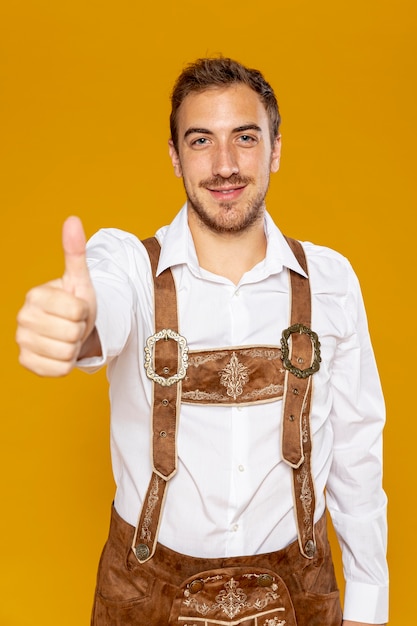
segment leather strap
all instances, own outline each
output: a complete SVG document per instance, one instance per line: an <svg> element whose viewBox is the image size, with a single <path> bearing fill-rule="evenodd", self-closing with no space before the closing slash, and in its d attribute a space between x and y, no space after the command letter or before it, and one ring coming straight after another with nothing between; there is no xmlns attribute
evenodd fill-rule
<svg viewBox="0 0 417 626"><path fill-rule="evenodd" d="M300 551L307 558L312 558L315 551L314 524L315 495L310 463L311 459L310 412L312 384L311 376L299 377L287 368L285 375L283 406L282 451L284 460L293 468L294 495ZM159 524L161 520L167 482L176 472L177 464L176 435L182 384L180 380L169 387L153 382L153 400L152 421L153 443L152 448L153 472L131 548L140 562L144 562L151 558L156 548ZM155 334L168 328L178 334L178 320L175 284L169 268L156 277L160 248L155 237L142 241L149 253L154 281L155 303ZM310 330L311 320L311 297L308 279L290 270L291 292L291 327L298 324ZM179 369L178 343L168 337L154 344L155 374L166 379ZM296 369L303 370L311 366L315 357L310 335L291 331L291 363L296 363ZM288 243L306 274L307 264L303 248L298 241L287 238Z"/></svg>
<svg viewBox="0 0 417 626"><path fill-rule="evenodd" d="M153 410L152 447L154 471L167 481L176 473L177 467L176 433L177 425L177 415L181 394L181 380L177 383L166 387L159 384L153 384ZM142 242L149 253L154 283L154 302L155 334L165 329L170 329L178 333L178 321L175 284L171 270L167 269L158 276L156 274L160 250L159 244L155 238L150 238ZM154 368L156 374L166 379L177 371L179 366L179 344L168 336L154 344Z"/></svg>
<svg viewBox="0 0 417 626"><path fill-rule="evenodd" d="M299 377L287 368L284 386L282 425L282 452L284 461L293 468L294 499L297 522L299 544L301 553L307 558L313 558L316 548L314 530L315 493L311 470L311 450L310 413L312 389L312 376ZM311 329L311 296L309 279L291 270L290 274L291 292L291 326L299 325ZM291 336L291 362L302 371L312 366L315 356L311 338L308 334L295 332ZM307 263L304 251L300 242L287 238L288 243L305 273L308 275Z"/></svg>
<svg viewBox="0 0 417 626"><path fill-rule="evenodd" d="M153 471L133 541L132 547L139 561L144 562L151 558L155 551L167 483L177 471L177 450L176 446L177 422L181 392L181 381L168 386L153 383L152 436L152 449ZM154 282L154 301L155 335L166 328L178 333L178 322L175 285L171 270L167 269L158 276L156 274L160 251L160 246L155 237L142 241L149 254ZM167 337L154 344L154 369L156 374L166 379L178 370L179 365L178 350L178 342Z"/></svg>

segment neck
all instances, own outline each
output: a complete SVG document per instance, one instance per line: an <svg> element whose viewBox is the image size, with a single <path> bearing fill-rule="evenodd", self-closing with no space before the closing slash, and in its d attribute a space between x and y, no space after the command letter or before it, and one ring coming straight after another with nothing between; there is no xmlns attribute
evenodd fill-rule
<svg viewBox="0 0 417 626"><path fill-rule="evenodd" d="M235 284L239 283L244 274L265 258L266 250L266 240L263 221L263 216L248 228L241 232L219 233L211 230L193 215L189 215L189 225L193 239L200 267L206 270L229 279Z"/></svg>

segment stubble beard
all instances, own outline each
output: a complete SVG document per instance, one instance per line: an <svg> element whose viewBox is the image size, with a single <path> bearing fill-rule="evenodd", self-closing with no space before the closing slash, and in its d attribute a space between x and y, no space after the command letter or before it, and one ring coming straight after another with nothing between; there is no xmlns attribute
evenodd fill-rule
<svg viewBox="0 0 417 626"><path fill-rule="evenodd" d="M211 216L204 204L195 194L191 194L184 183L189 211L193 211L198 218L201 224L213 232L221 234L234 233L241 233L249 229L263 218L265 207L265 200L267 189L261 189L255 197L248 201L245 207L238 209L239 201L230 202L226 201L218 204L220 210L217 215ZM222 187L225 183L232 185L247 185L254 184L253 178L237 175L233 175L227 179L216 177L199 182L199 187L203 189L213 189Z"/></svg>

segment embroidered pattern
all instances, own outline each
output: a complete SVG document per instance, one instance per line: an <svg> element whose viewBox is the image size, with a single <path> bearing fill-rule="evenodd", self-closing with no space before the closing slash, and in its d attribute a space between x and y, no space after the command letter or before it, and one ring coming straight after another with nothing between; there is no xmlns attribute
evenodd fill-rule
<svg viewBox="0 0 417 626"><path fill-rule="evenodd" d="M205 392L198 389L194 391L190 391L186 392L182 391L182 400L195 401L207 401L222 402L226 400L225 396L217 392Z"/></svg>
<svg viewBox="0 0 417 626"><path fill-rule="evenodd" d="M310 473L307 468L305 463L303 463L297 476L297 480L301 485L301 490L300 499L302 504L303 512L303 517L305 528L306 535L311 532L311 519L313 495L311 488L310 481Z"/></svg>
<svg viewBox="0 0 417 626"><path fill-rule="evenodd" d="M151 540L151 534L150 527L152 523L152 518L154 510L159 499L158 493L159 491L159 484L158 477L155 475L152 481L150 493L147 501L147 505L143 522L141 529L140 538L145 541L150 542Z"/></svg>
<svg viewBox="0 0 417 626"><path fill-rule="evenodd" d="M284 386L279 384L271 384L266 387L262 389L257 389L243 395L242 398L255 401L262 396L277 397L275 398L282 397L284 388Z"/></svg>
<svg viewBox="0 0 417 626"><path fill-rule="evenodd" d="M279 596L275 590L271 590L266 593L263 598L257 598L254 603L247 602L247 596L239 586L239 584L233 577L224 584L224 590L221 590L215 598L216 602L210 605L205 602L199 603L197 599L185 593L186 598L184 601L185 606L194 610L198 613L204 616L211 612L219 609L231 619L235 617L245 609L250 608L260 611L266 607L271 602L275 601ZM270 626L267 620L266 626ZM271 624L276 624L273 620ZM278 610L284 610L283 608Z"/></svg>
<svg viewBox="0 0 417 626"><path fill-rule="evenodd" d="M220 360L224 358L228 355L228 351L219 351L208 351L203 354L197 354L189 353L189 366L194 367L198 367L206 363L213 362Z"/></svg>
<svg viewBox="0 0 417 626"><path fill-rule="evenodd" d="M266 387L261 389L256 389L240 395L238 399L242 402L264 402L269 398L281 398L283 394L283 385L270 384ZM231 397L214 391L212 392L207 392L198 389L190 391L182 391L182 401L187 402L203 402L226 403L231 403L232 401Z"/></svg>
<svg viewBox="0 0 417 626"><path fill-rule="evenodd" d="M201 353L196 352L198 351L190 351L188 354L188 361L189 367L198 367L206 363L215 362L225 358L230 354L230 350L208 350ZM270 361L282 361L281 356L281 351L279 347L266 347L258 346L249 348L241 349L240 352L243 356L257 359L261 358ZM284 368L280 368L280 370L284 371Z"/></svg>
<svg viewBox="0 0 417 626"><path fill-rule="evenodd" d="M242 609L248 606L246 601L247 597L241 588L238 587L238 583L232 578L225 585L226 591L222 590L216 598L217 604L213 606L221 608L226 615L231 619L241 612Z"/></svg>
<svg viewBox="0 0 417 626"><path fill-rule="evenodd" d="M255 348L243 349L242 351L242 355L253 358L260 358L264 359L268 361L273 361L278 360L282 362L281 356L281 352L280 348L273 348L253 347ZM283 371L284 371L284 368L279 368Z"/></svg>
<svg viewBox="0 0 417 626"><path fill-rule="evenodd" d="M230 361L220 373L220 382L227 388L227 395L233 398L234 400L243 393L243 386L249 381L249 369L240 362L234 351L230 360Z"/></svg>
<svg viewBox="0 0 417 626"><path fill-rule="evenodd" d="M275 617L271 619L265 618L267 619L263 622L263 626L284 626L288 622L284 619L278 619L278 617ZM183 625L186 626L197 626L199 625L195 622L191 623L192 622L187 622ZM226 624L226 622L221 622L222 624ZM232 623L236 624L236 621ZM206 620L204 623L207 624ZM258 623L257 621L256 624Z"/></svg>

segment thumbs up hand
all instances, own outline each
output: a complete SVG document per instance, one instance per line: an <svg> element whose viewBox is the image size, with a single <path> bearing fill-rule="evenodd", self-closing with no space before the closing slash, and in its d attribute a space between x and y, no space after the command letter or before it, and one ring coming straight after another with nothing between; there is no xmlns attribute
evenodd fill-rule
<svg viewBox="0 0 417 626"><path fill-rule="evenodd" d="M28 292L24 305L18 315L18 327L16 337L20 350L19 361L23 366L41 376L63 376L71 371L79 357L101 355L101 346L95 329L96 307L96 298L86 261L86 241L81 221L75 217L69 217L63 225L63 246L65 261L65 269L63 277L32 289Z"/></svg>
<svg viewBox="0 0 417 626"><path fill-rule="evenodd" d="M62 281L62 286L64 290L84 300L91 308L89 316L93 315L94 319L90 321L94 326L96 310L96 302L94 289L91 281L86 259L86 240L81 220L77 217L69 217L64 223L63 227L62 238L63 247L65 262L65 269Z"/></svg>

